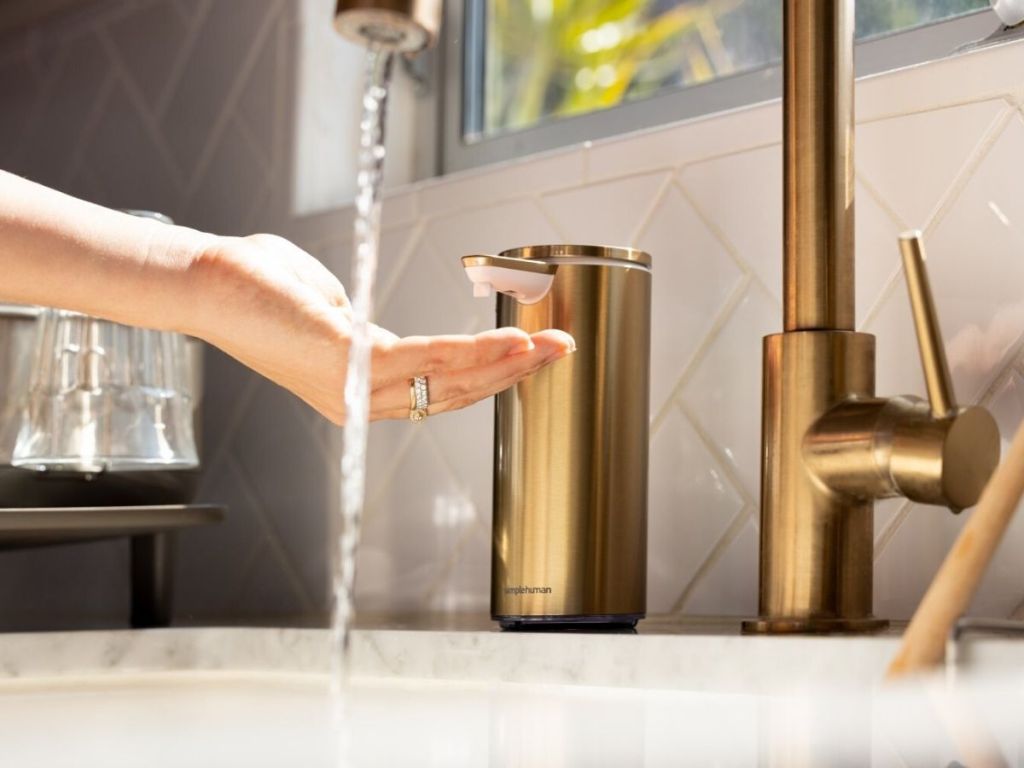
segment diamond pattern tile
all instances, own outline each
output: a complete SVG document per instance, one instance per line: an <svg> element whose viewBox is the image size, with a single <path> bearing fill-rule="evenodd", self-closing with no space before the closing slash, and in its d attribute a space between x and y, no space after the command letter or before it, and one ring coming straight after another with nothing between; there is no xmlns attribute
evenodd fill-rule
<svg viewBox="0 0 1024 768"><path fill-rule="evenodd" d="M270 382L260 380L231 439L231 453L241 468L268 517L272 534L280 543L301 580L306 593L319 605L325 605L327 548L325 544L328 518L324 510L338 510L338 493L327 457L323 455L322 442L312 435L309 421L296 413L294 397ZM281 445L289 446L287 452L280 449Z"/></svg>
<svg viewBox="0 0 1024 768"><path fill-rule="evenodd" d="M648 545L648 612L663 613L671 610L682 592L744 505L742 498L685 417L674 408L652 439L650 461L650 487Z"/></svg>
<svg viewBox="0 0 1024 768"><path fill-rule="evenodd" d="M470 333L494 326L494 299L473 299L471 285L465 276L458 256L440 256L435 248L421 240L404 263L396 285L389 292L386 303L378 308L379 323L400 336L436 334Z"/></svg>
<svg viewBox="0 0 1024 768"><path fill-rule="evenodd" d="M230 104L226 98L236 90L236 83L243 66L263 40L256 35L266 26L268 15L276 4L266 0L219 0L209 4L209 10L186 66L175 84L174 93L162 118L176 128L166 136L173 155L182 169L194 169L208 150L209 137L219 118Z"/></svg>
<svg viewBox="0 0 1024 768"><path fill-rule="evenodd" d="M1005 101L993 100L941 109L864 124L857 127L856 164L861 173L892 207L908 227L922 228L927 225L936 207L945 195L985 133L1006 109Z"/></svg>
<svg viewBox="0 0 1024 768"><path fill-rule="evenodd" d="M760 480L759 472L762 336L779 331L781 324L781 310L759 286L752 285L698 363L682 392L684 405L715 443L725 460L729 462L742 480L749 498L757 498Z"/></svg>
<svg viewBox="0 0 1024 768"><path fill-rule="evenodd" d="M680 171L679 181L701 211L775 299L781 303L782 271L782 151L780 145L773 145L697 163Z"/></svg>
<svg viewBox="0 0 1024 768"><path fill-rule="evenodd" d="M175 582L176 616L185 624L225 617L231 613L231 602L242 588L245 575L241 569L255 551L262 536L261 529L254 519L255 511L252 507L252 493L233 459L227 456L209 466L201 497L226 505L228 509L224 521L217 525L182 531L178 536L178 564Z"/></svg>
<svg viewBox="0 0 1024 768"><path fill-rule="evenodd" d="M1020 167L1024 160L1024 121L1016 116L1006 127L929 239L928 244L930 275L941 315L950 364L961 399L967 400L978 396L1005 362L1007 355L1024 330L1024 298L1020 289L1024 281L1024 200L1019 181L1008 169Z"/></svg>
<svg viewBox="0 0 1024 768"><path fill-rule="evenodd" d="M561 242L561 238L535 203L527 200L520 200L432 219L427 226L426 240L433 245L437 254L443 258L455 260L456 265L461 256L474 253L496 253L511 248L527 245Z"/></svg>
<svg viewBox="0 0 1024 768"><path fill-rule="evenodd" d="M633 245L637 234L670 176L665 172L657 172L600 184L589 184L580 188L550 193L544 196L542 204L556 222L559 230L568 242L582 244ZM601 211L601 216L595 216L595 211Z"/></svg>
<svg viewBox="0 0 1024 768"><path fill-rule="evenodd" d="M448 415L444 418L430 419L425 425L447 464L456 476L463 491L472 502L479 518L490 521L492 512L493 447L493 429L494 409L492 400L487 400Z"/></svg>
<svg viewBox="0 0 1024 768"><path fill-rule="evenodd" d="M909 619L953 542L968 511L957 517L945 509L914 504L889 543L875 559L874 611L876 615L890 619Z"/></svg>
<svg viewBox="0 0 1024 768"><path fill-rule="evenodd" d="M0 159L5 169L16 170L11 166L20 147L35 104L39 96L39 89L31 62L20 50L17 55L8 56L0 66L0 102L6 106L0 113Z"/></svg>
<svg viewBox="0 0 1024 768"><path fill-rule="evenodd" d="M746 521L735 537L711 565L708 571L696 585L682 609L685 615L742 616L749 617L757 615L758 560L759 536L752 517Z"/></svg>
<svg viewBox="0 0 1024 768"><path fill-rule="evenodd" d="M264 185L264 169L236 126L232 124L225 131L201 180L197 192L183 214L181 222L205 231L216 230L225 234L234 235L248 234L243 227L257 197Z"/></svg>
<svg viewBox="0 0 1024 768"><path fill-rule="evenodd" d="M673 186L658 205L637 241L638 247L649 252L653 257L652 304L651 406L652 415L660 412L686 367L711 329L741 280L742 272L721 243L700 219L689 202Z"/></svg>
<svg viewBox="0 0 1024 768"><path fill-rule="evenodd" d="M62 66L53 83L44 107L33 120L24 152L37 159L33 166L33 179L49 186L63 187L66 181L72 158L80 143L83 125L79 122L66 120L67 113L87 116L91 115L108 78L109 61L99 40L94 35L86 35L76 39L68 45Z"/></svg>
<svg viewBox="0 0 1024 768"><path fill-rule="evenodd" d="M902 229L863 184L858 183L856 189L855 232L855 307L857 326L862 327L870 311L880 299L886 286L900 268L900 256L898 246L898 237Z"/></svg>
<svg viewBox="0 0 1024 768"><path fill-rule="evenodd" d="M431 441L424 434L419 436L403 457L391 483L364 522L358 564L357 605L366 610L396 609L406 611L421 611L426 608L428 594L449 560L455 556L456 548L465 532L475 525L473 504L451 475Z"/></svg>
<svg viewBox="0 0 1024 768"><path fill-rule="evenodd" d="M149 109L155 112L166 89L170 85L180 58L189 55L190 50L181 45L188 29L187 20L168 2L151 3L137 3L130 12L120 17L106 28L106 34L113 45L120 64L131 79Z"/></svg>
<svg viewBox="0 0 1024 768"><path fill-rule="evenodd" d="M274 165L275 114L280 96L278 92L279 83L276 74L278 67L278 41L276 35L270 35L259 51L239 98L236 117L245 124L248 134L254 138L257 152L261 160L268 166Z"/></svg>
<svg viewBox="0 0 1024 768"><path fill-rule="evenodd" d="M441 574L426 601L430 610L445 612L470 612L483 613L489 611L490 599L491 545L489 521L466 530L448 569Z"/></svg>
<svg viewBox="0 0 1024 768"><path fill-rule="evenodd" d="M170 171L164 166L154 137L122 87L118 86L111 93L85 152L90 170L103 197L95 202L115 207L130 207L164 212L177 220L181 218L182 197Z"/></svg>

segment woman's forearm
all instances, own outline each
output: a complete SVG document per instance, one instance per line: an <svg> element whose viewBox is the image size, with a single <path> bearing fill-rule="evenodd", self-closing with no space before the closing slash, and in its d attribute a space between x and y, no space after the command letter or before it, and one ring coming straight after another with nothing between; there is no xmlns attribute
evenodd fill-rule
<svg viewBox="0 0 1024 768"><path fill-rule="evenodd" d="M62 307L124 323L163 329L187 330L187 315L198 299L189 268L216 238L197 231L123 213L82 201L0 170L0 266L0 301Z"/></svg>

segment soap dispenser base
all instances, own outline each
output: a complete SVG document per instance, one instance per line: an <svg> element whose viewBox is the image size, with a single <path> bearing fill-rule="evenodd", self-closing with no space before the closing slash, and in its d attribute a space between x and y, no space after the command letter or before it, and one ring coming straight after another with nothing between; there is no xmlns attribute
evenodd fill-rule
<svg viewBox="0 0 1024 768"><path fill-rule="evenodd" d="M623 615L561 616L496 616L492 617L504 631L582 631L586 632L605 631L627 631L634 630L639 620L644 618L646 614L628 614Z"/></svg>

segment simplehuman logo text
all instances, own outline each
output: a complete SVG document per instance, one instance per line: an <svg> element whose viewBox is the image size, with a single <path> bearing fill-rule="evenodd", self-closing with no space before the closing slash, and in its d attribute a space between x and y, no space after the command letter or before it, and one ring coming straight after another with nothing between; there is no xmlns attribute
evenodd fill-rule
<svg viewBox="0 0 1024 768"><path fill-rule="evenodd" d="M552 588L548 586L535 587L529 586L509 586L504 589L505 594L510 595L537 594L548 594L552 593Z"/></svg>

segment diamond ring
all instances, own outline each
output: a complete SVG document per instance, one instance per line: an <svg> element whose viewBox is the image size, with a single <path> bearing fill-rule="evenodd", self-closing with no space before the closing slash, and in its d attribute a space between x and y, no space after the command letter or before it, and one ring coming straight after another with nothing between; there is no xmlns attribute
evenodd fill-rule
<svg viewBox="0 0 1024 768"><path fill-rule="evenodd" d="M423 421L428 414L429 400L429 391L426 377L420 376L411 380L410 385L410 408L409 417L410 421L419 423Z"/></svg>

